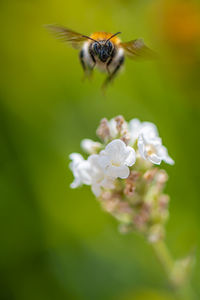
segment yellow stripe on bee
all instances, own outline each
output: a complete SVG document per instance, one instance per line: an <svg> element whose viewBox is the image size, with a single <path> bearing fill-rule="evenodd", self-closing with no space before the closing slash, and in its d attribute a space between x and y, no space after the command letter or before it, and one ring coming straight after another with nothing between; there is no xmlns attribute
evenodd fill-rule
<svg viewBox="0 0 200 300"><path fill-rule="evenodd" d="M91 37L91 38L98 41L101 40L106 40L110 38L113 34L112 33L100 32L95 32L89 36ZM116 36L111 39L112 43L117 45L118 44L121 42L119 38Z"/></svg>

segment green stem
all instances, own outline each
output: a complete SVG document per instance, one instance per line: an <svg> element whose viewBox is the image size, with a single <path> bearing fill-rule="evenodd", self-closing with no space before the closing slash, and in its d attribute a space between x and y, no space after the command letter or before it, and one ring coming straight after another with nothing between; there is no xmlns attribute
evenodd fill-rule
<svg viewBox="0 0 200 300"><path fill-rule="evenodd" d="M152 244L154 250L159 260L165 271L167 276L171 282L171 274L174 266L174 262L166 245L163 240L157 242ZM172 283L174 286L173 282Z"/></svg>
<svg viewBox="0 0 200 300"><path fill-rule="evenodd" d="M178 298L178 299L185 300L196 300L198 299L191 287L189 281L185 282L181 285L176 282L178 282L175 277L171 276L174 269L175 263L169 251L165 242L162 240L152 244L154 250L160 262L164 269L170 283Z"/></svg>

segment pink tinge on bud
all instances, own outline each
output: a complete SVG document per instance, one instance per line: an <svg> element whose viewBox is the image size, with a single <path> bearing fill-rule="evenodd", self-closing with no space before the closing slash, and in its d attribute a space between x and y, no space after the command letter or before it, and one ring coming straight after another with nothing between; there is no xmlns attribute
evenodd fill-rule
<svg viewBox="0 0 200 300"><path fill-rule="evenodd" d="M136 186L136 182L140 176L140 173L136 171L131 171L129 177L125 180L125 184L124 193L128 198L133 197L135 192Z"/></svg>
<svg viewBox="0 0 200 300"><path fill-rule="evenodd" d="M105 118L103 118L100 122L100 124L98 128L97 129L96 133L97 135L101 140L106 141L110 139L110 132L108 120Z"/></svg>
<svg viewBox="0 0 200 300"><path fill-rule="evenodd" d="M127 145L129 144L130 140L130 134L129 136L128 131L124 131L120 139Z"/></svg>
<svg viewBox="0 0 200 300"><path fill-rule="evenodd" d="M119 115L120 116L115 117L116 127L117 130L121 140L127 145L129 144L130 140L130 134L128 132L126 122L123 116Z"/></svg>
<svg viewBox="0 0 200 300"><path fill-rule="evenodd" d="M110 200L111 199L113 194L112 193L111 191L102 191L101 195L101 199L107 201L105 200Z"/></svg>
<svg viewBox="0 0 200 300"><path fill-rule="evenodd" d="M135 185L131 183L130 185L130 183L126 183L125 189L124 190L124 194L129 198L133 197L134 195L135 189L136 189Z"/></svg>
<svg viewBox="0 0 200 300"><path fill-rule="evenodd" d="M163 184L168 180L168 176L165 170L159 170L158 175L157 173L156 179L159 184Z"/></svg>
<svg viewBox="0 0 200 300"><path fill-rule="evenodd" d="M102 206L104 210L110 213L112 213L116 212L117 208L119 204L119 199L115 198L112 199L112 198L102 203Z"/></svg>
<svg viewBox="0 0 200 300"><path fill-rule="evenodd" d="M141 208L138 214L135 216L133 221L136 227L140 230L142 230L146 224L149 220L150 218L151 208L149 204L145 203L144 203Z"/></svg>
<svg viewBox="0 0 200 300"><path fill-rule="evenodd" d="M118 213L124 213L131 214L133 213L133 209L131 207L128 202L122 201L120 201L118 205Z"/></svg>
<svg viewBox="0 0 200 300"><path fill-rule="evenodd" d="M116 209L120 201L118 193L114 193L110 191L103 191L101 195L101 198L100 198L102 206L104 210L110 213L113 213Z"/></svg>
<svg viewBox="0 0 200 300"><path fill-rule="evenodd" d="M113 192L115 193L113 193L109 191L103 191L101 197L101 202L103 209L110 213L117 215L124 214L124 213L128 214L132 214L133 212L133 210L129 204L129 203L123 200L122 201L122 197L121 193Z"/></svg>
<svg viewBox="0 0 200 300"><path fill-rule="evenodd" d="M121 132L123 128L124 123L125 125L125 121L123 116L119 115L120 116L115 117L116 125L116 127L119 133L121 133Z"/></svg>
<svg viewBox="0 0 200 300"><path fill-rule="evenodd" d="M155 177L156 173L157 175L158 169L159 168L153 168L149 170L148 170L144 173L143 177L147 182L151 182Z"/></svg>
<svg viewBox="0 0 200 300"><path fill-rule="evenodd" d="M168 207L169 200L169 196L164 194L162 194L159 198L159 205L161 210L166 210Z"/></svg>
<svg viewBox="0 0 200 300"><path fill-rule="evenodd" d="M156 175L156 182L157 188L161 191L162 191L168 179L168 175L165 170L159 170L157 174Z"/></svg>
<svg viewBox="0 0 200 300"><path fill-rule="evenodd" d="M152 226L149 231L148 238L148 239L150 243L154 243L158 242L158 241L163 239L165 235L165 232L163 226L160 225L160 224L156 224Z"/></svg>

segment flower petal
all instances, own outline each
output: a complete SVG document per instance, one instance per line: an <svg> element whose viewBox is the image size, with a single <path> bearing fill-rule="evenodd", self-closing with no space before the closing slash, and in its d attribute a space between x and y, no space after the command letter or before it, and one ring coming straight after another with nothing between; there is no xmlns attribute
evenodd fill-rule
<svg viewBox="0 0 200 300"><path fill-rule="evenodd" d="M100 152L99 159L99 165L104 169L110 165L110 160L108 156L106 156L106 154L104 150Z"/></svg>
<svg viewBox="0 0 200 300"><path fill-rule="evenodd" d="M98 197L101 195L101 188L99 184L92 184L91 189L95 196Z"/></svg>
<svg viewBox="0 0 200 300"><path fill-rule="evenodd" d="M159 135L158 130L155 124L154 124L150 122L143 122L142 125L141 129L141 133L145 134L143 135L148 135L149 139L150 138L158 137Z"/></svg>
<svg viewBox="0 0 200 300"><path fill-rule="evenodd" d="M101 147L102 145L98 142L96 142L90 139L83 139L81 142L81 146L83 150L87 153L92 154L96 153Z"/></svg>
<svg viewBox="0 0 200 300"><path fill-rule="evenodd" d="M162 160L162 159L155 154L152 154L148 156L147 159L151 162L155 164L160 165Z"/></svg>
<svg viewBox="0 0 200 300"><path fill-rule="evenodd" d="M88 160L86 161L84 161L80 163L77 167L77 173L79 178L81 182L87 185L90 185L92 181L91 171L92 167Z"/></svg>
<svg viewBox="0 0 200 300"><path fill-rule="evenodd" d="M127 145L127 149L126 149L128 154L126 158L125 163L127 166L131 166L135 163L136 159L136 156L135 151L132 147L128 146Z"/></svg>
<svg viewBox="0 0 200 300"><path fill-rule="evenodd" d="M133 145L138 138L141 128L142 124L139 119L135 118L136 119L132 119L129 123L129 127L130 139L130 145Z"/></svg>
<svg viewBox="0 0 200 300"><path fill-rule="evenodd" d="M74 180L70 185L71 188L74 189L78 187L82 184L80 180L77 178L74 179Z"/></svg>
<svg viewBox="0 0 200 300"><path fill-rule="evenodd" d="M81 154L77 153L71 153L69 156L70 160L72 160L72 162L70 164L71 167L70 168L75 164L77 164L84 160L84 159Z"/></svg>
<svg viewBox="0 0 200 300"><path fill-rule="evenodd" d="M159 156L161 156L162 160L171 165L174 165L175 162L174 161L168 154L168 151L166 147L162 145L158 150Z"/></svg>
<svg viewBox="0 0 200 300"><path fill-rule="evenodd" d="M138 138L138 149L140 154L143 159L146 159L145 152L145 146L144 139L142 134L140 134Z"/></svg>
<svg viewBox="0 0 200 300"><path fill-rule="evenodd" d="M111 138L115 138L117 136L118 132L116 125L117 125L117 124L114 118L110 120L109 123L109 129Z"/></svg>
<svg viewBox="0 0 200 300"><path fill-rule="evenodd" d="M175 161L169 156L166 157L162 160L164 161L168 164L173 165L175 164Z"/></svg>
<svg viewBox="0 0 200 300"><path fill-rule="evenodd" d="M130 173L130 171L128 167L126 166L122 166L118 167L114 166L110 166L107 170L107 175L113 178L119 178L117 177L124 179L128 177Z"/></svg>
<svg viewBox="0 0 200 300"><path fill-rule="evenodd" d="M105 153L112 156L118 154L122 152L124 152L124 151L126 147L125 143L121 140L120 139L116 139L112 141L107 145L105 149Z"/></svg>

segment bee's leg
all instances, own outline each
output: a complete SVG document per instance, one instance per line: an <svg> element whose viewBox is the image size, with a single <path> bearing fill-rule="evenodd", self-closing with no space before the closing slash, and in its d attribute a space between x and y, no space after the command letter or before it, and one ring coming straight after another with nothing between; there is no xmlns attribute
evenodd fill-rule
<svg viewBox="0 0 200 300"><path fill-rule="evenodd" d="M87 78L91 78L92 73L93 69L95 66L96 62L94 57L90 54L91 58L91 60L88 60L85 55L85 51L83 49L81 50L79 55L81 64L84 72L84 77L83 79Z"/></svg>
<svg viewBox="0 0 200 300"><path fill-rule="evenodd" d="M89 67L90 74L89 74L90 76L93 70L96 65L96 62L93 51L90 46L89 52L91 59L90 63L88 67Z"/></svg>
<svg viewBox="0 0 200 300"><path fill-rule="evenodd" d="M109 65L112 63L113 59L111 58L106 65L106 69L109 75L111 75L110 68L109 70Z"/></svg>
<svg viewBox="0 0 200 300"><path fill-rule="evenodd" d="M84 72L86 72L86 65L84 59L84 51L83 48L80 52L79 56L82 67Z"/></svg>
<svg viewBox="0 0 200 300"><path fill-rule="evenodd" d="M109 67L113 61L113 60L116 55L116 50L114 49L111 54L110 58L106 65L106 69L109 75L111 75L111 73Z"/></svg>
<svg viewBox="0 0 200 300"><path fill-rule="evenodd" d="M106 69L110 77L111 73L110 68L109 67L113 61L114 57L115 59L116 53L116 49L114 48L110 56L110 58L106 65Z"/></svg>
<svg viewBox="0 0 200 300"><path fill-rule="evenodd" d="M124 56L121 56L119 59L117 64L114 69L112 73L111 74L109 70L109 75L104 82L102 86L102 87L104 90L111 81L112 81L119 71L122 66L124 62ZM110 65L112 61L112 58L110 62L109 60L107 64L107 68L108 70L108 65Z"/></svg>

